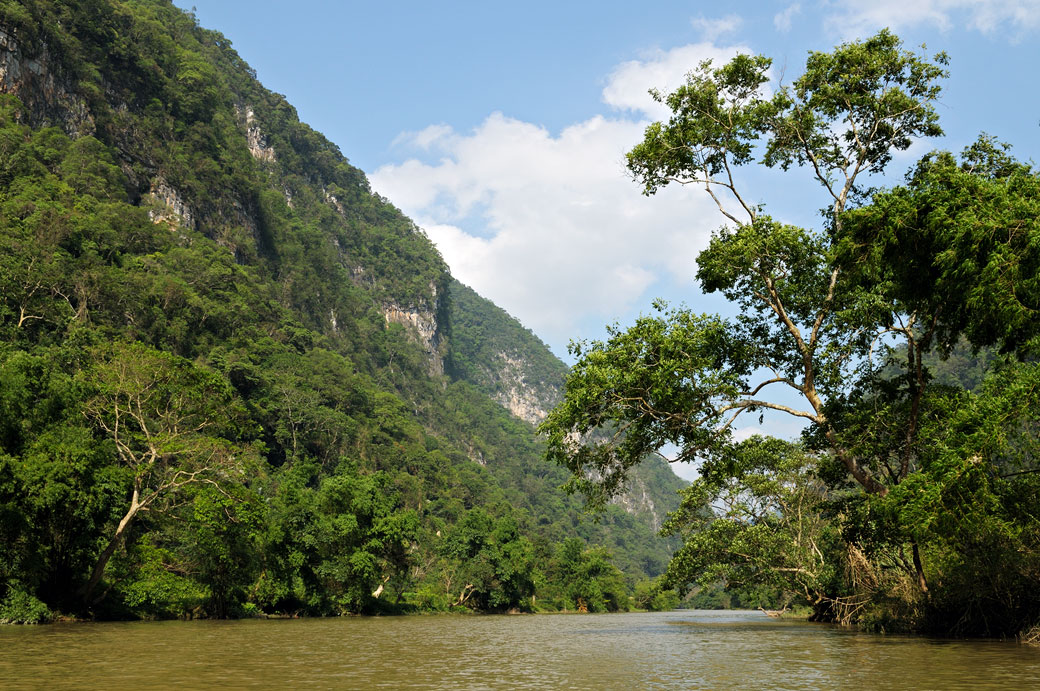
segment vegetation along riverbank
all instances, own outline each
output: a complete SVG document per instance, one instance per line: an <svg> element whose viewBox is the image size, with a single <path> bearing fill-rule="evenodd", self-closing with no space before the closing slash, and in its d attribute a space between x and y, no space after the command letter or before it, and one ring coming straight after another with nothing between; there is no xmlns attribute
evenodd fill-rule
<svg viewBox="0 0 1040 691"><path fill-rule="evenodd" d="M722 224L695 263L700 289L730 305L724 315L656 302L652 313L598 341L575 343L570 369L531 331L453 276L432 241L281 96L264 88L227 40L166 0L0 0L0 621L324 616L429 612L671 610L684 593L693 607L803 608L812 619L887 631L1032 638L1040 621L1040 472L1036 457L1040 387L1040 177L1010 146L984 134L960 153L908 148L943 132L937 108L950 67L946 55L914 52L889 30L809 56L800 74L781 78L769 58L750 55L695 66L679 89L654 96L672 115L648 126L627 156L628 170L649 197L675 184L705 188ZM820 223L803 228L770 216L769 187L752 187L760 169L818 186ZM787 415L805 428L797 440L733 433L740 422ZM696 461L700 475L691 485L671 473L671 460ZM880 176L914 160L901 184Z"/></svg>

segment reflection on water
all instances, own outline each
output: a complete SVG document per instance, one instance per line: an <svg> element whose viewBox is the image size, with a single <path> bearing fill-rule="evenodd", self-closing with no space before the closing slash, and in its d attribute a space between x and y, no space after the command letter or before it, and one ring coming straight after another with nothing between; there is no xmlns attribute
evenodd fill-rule
<svg viewBox="0 0 1040 691"><path fill-rule="evenodd" d="M100 688L229 686L233 687L412 688L463 689L500 688L537 689L854 688L858 691L873 689L1040 688L1040 651L1011 642L942 640L861 634L828 626L767 618L759 612L680 612L614 615L453 616L236 621L102 623L0 628L0 688Z"/></svg>

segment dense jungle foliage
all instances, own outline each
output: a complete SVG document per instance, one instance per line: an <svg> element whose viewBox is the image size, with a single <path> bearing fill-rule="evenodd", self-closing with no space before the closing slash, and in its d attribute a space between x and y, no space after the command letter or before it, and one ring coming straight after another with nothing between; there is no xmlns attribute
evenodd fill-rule
<svg viewBox="0 0 1040 691"><path fill-rule="evenodd" d="M653 123L628 157L628 167L648 195L673 182L703 184L727 221L697 259L700 289L720 293L734 306L732 318L657 304L658 315L643 317L628 329L613 328L607 341L578 344L564 399L542 426L550 437L549 456L571 469L574 483L596 499L611 496L649 453L671 443L683 460L699 459L701 477L684 491L683 505L665 527L684 539L667 572L667 582L684 589L699 583L707 597L721 585L748 598L771 592L812 607L814 618L887 630L924 631L949 635L1015 636L1040 628L1040 466L1037 461L1040 400L1040 174L985 134L961 153L933 152L918 160L899 187L878 188L870 180L918 138L942 134L935 107L946 72L946 55L928 57L904 50L898 38L884 30L873 37L809 55L803 75L783 85L770 84L770 59L743 55L720 67L704 62L671 94L655 94L673 113L668 121ZM793 227L767 215L760 193L742 187L739 168L757 164L815 179L825 205L821 229ZM745 434L765 412L791 416L807 426L799 442Z"/></svg>
<svg viewBox="0 0 1040 691"><path fill-rule="evenodd" d="M452 280L436 250L416 226L377 194L331 143L301 123L285 99L264 89L225 40L164 0L0 0L0 55L8 69L0 101L0 621L40 621L59 614L101 617L209 617L449 610L620 609L672 606L673 598L656 580L675 545L656 536L648 520L611 505L598 521L585 516L581 501L560 491L566 472L542 461L543 448L530 424L513 417L491 398L502 391L500 352L526 362L525 378L548 396L563 376L563 367L532 335L491 304ZM680 484L663 466L645 476L659 508L675 508Z"/></svg>

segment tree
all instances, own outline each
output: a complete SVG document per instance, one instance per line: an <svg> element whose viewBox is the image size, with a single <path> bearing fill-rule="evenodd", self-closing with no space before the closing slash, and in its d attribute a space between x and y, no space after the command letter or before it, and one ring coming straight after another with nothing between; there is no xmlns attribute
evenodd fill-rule
<svg viewBox="0 0 1040 691"><path fill-rule="evenodd" d="M480 507L470 510L458 521L442 546L442 555L458 565L450 573L446 587L457 587L459 592L453 606L464 606L479 610L530 609L535 580L532 547L528 539L520 533L516 520L508 515L495 519Z"/></svg>
<svg viewBox="0 0 1040 691"><path fill-rule="evenodd" d="M73 372L76 360L74 349L67 347L35 350L33 354L17 349L0 355L0 518L0 589L14 581L56 610L69 611L79 606L75 592L94 563L97 537L112 511L117 470L104 443L97 439L81 412L83 400Z"/></svg>
<svg viewBox="0 0 1040 691"><path fill-rule="evenodd" d="M825 516L827 487L814 472L814 458L796 443L756 435L747 440L714 450L703 462L700 476L684 494L683 506L671 516L665 529L683 534L684 543L669 566L669 580L679 583L696 582L705 588L721 581L733 588L747 591L763 587L779 590L786 605L796 595L814 603L833 593L834 566L825 556L841 538L833 522Z"/></svg>
<svg viewBox="0 0 1040 691"><path fill-rule="evenodd" d="M610 548L627 573L658 574L669 549L645 520L616 508L597 526L577 525L580 503L556 492L565 472L531 462L542 450L527 426L494 402L502 351L542 365L526 368L526 382L548 392L567 370L532 336L472 292L460 300L440 255L422 232L377 194L331 142L301 123L285 99L264 89L226 40L168 2L23 0L0 3L0 21L28 59L46 52L67 93L34 87L32 73L22 71L24 107L0 97L0 603L16 592L75 615L166 617L247 613L254 604L269 612L325 614L395 608L411 600L412 578L450 592L446 610L466 585L489 573L484 608L525 607L536 576L528 537L557 541L573 535ZM471 564L439 553L473 507L483 507L494 519L473 577L442 588L436 576ZM386 325L387 305L435 311L441 354L466 356L448 379L429 375L429 353L399 325ZM244 130L258 127L278 156L274 168L252 158ZM207 425L171 431L152 461L147 447L177 412ZM256 472L240 473L242 435L262 438ZM123 410L138 395L173 401L169 415L158 402L137 421ZM670 487L647 476L648 495L659 509ZM204 382L207 369L226 377L235 393ZM108 593L96 608L77 592L93 578L89 600ZM177 211L195 223L157 223ZM147 344L95 348L114 340ZM198 388L213 395L181 396ZM119 382L120 367L135 370Z"/></svg>
<svg viewBox="0 0 1040 691"><path fill-rule="evenodd" d="M667 587L663 577L659 577L652 580L648 579L637 582L634 588L633 601L636 608L652 611L664 611L673 610L679 607L680 599L677 591Z"/></svg>
<svg viewBox="0 0 1040 691"><path fill-rule="evenodd" d="M555 552L549 562L546 574L548 598L551 604L563 609L571 609L581 612L628 611L628 596L623 573L613 564L611 554L603 547L588 548L580 538L569 538L556 545Z"/></svg>
<svg viewBox="0 0 1040 691"><path fill-rule="evenodd" d="M540 428L548 436L548 457L570 467L574 485L599 500L618 491L632 466L669 443L679 447L677 461L732 454L731 429L742 415L772 410L807 422L807 438L821 472L837 462L833 488L846 492L849 479L868 497L883 498L921 469L921 419L929 378L924 359L939 337L944 296L931 291L934 281L916 287L936 299L912 301L899 298L915 291L903 269L901 254L870 216L859 217L854 210L870 200L864 182L869 174L883 172L894 151L906 149L916 137L941 134L934 106L948 59L940 52L932 61L902 49L898 38L884 30L866 41L843 44L830 53L811 53L802 76L766 97L770 60L742 55L718 70L704 62L675 93L654 96L672 109L671 119L648 126L644 140L628 154L628 167L648 196L669 183L703 185L731 226L721 228L698 258L698 279L705 292L720 292L738 308L739 316L729 319L655 305L660 315L640 318L631 329L610 328L608 341L572 345L578 360L568 380L566 397ZM770 218L740 186L739 167L754 163L787 171L804 167L821 186L828 204L821 230L798 228ZM885 444L868 444L849 421L884 399L888 397ZM893 530L893 549L910 546L912 558L896 562L913 576L921 593L929 591L917 538L912 530ZM906 354L899 378L880 383L878 353L899 338ZM793 392L801 403L773 394L779 386ZM956 321L943 333L948 343L962 328ZM942 240L924 252L941 249Z"/></svg>
<svg viewBox="0 0 1040 691"><path fill-rule="evenodd" d="M129 504L98 557L92 573L80 592L88 604L104 575L105 567L135 519L141 512L170 510L181 498L178 493L187 486L204 483L219 487L221 482L238 475L248 451L234 442L241 430L236 429L236 410L228 384L218 376L187 361L140 344L115 343L97 350L95 364L85 377L96 393L85 404L85 413L113 444L119 460L126 470Z"/></svg>
<svg viewBox="0 0 1040 691"><path fill-rule="evenodd" d="M400 509L398 493L393 488L388 475L381 472L366 476L348 472L323 480L317 495L316 514L303 534L303 541L314 553L314 573L321 583L324 594L333 600L336 612L358 612L374 607L387 585L399 587L410 566L410 547L418 528L418 518L414 511Z"/></svg>
<svg viewBox="0 0 1040 691"><path fill-rule="evenodd" d="M873 38L809 57L805 74L767 99L762 93L770 61L742 56L719 70L705 64L665 100L675 113L668 123L655 123L629 155L629 167L649 195L670 183L703 184L728 221L698 258L698 278L705 292L722 292L740 311L732 320L657 304L658 316L642 317L628 330L612 327L607 341L573 346L579 358L568 381L566 399L544 422L550 457L570 467L573 485L599 501L620 489L631 466L670 443L679 447L678 460L701 460L701 476L668 526L686 540L669 569L670 580L801 590L825 616L960 634L1013 635L1040 617L1040 599L1035 594L1040 523L1028 509L1040 500L1036 446L1037 312L1040 308L1040 175L986 135L959 156L940 151L923 157L898 188L869 191L860 179L883 170L894 150L905 149L912 137L940 132L933 107L946 57L931 62L900 49L898 39L883 31ZM774 221L739 188L735 169L755 161L769 167L808 169L829 200L821 231L799 228ZM730 431L742 415L769 409L807 421L801 446L759 439L735 444ZM983 376L970 387L933 378L937 363L960 347L963 338L975 349L992 345L1003 355L987 357ZM778 387L792 389L802 403L772 394Z"/></svg>
<svg viewBox="0 0 1040 691"><path fill-rule="evenodd" d="M611 479L669 440L683 442L679 460L691 460L700 449L725 433L740 415L768 408L799 417L821 428L852 476L871 493L887 491L877 473L839 444L827 419L826 399L845 390L879 332L887 331L895 315L880 293L845 279L834 248L848 203L862 194L861 175L884 170L894 150L907 149L914 136L941 134L932 104L937 97L946 57L939 53L934 63L902 50L896 37L884 30L866 42L842 45L831 54L811 53L804 75L767 100L762 94L771 61L742 55L718 70L706 62L674 94L656 97L673 108L671 121L649 126L644 141L627 155L629 168L650 195L668 183L702 184L734 227L721 228L698 259L698 279L706 292L721 292L742 311L734 321L657 306L664 318L643 318L628 332L612 329L610 342L573 348L580 358L568 387L586 387L582 398L571 394L546 425L551 457L568 462L577 474L595 457ZM757 151L766 167L808 166L831 200L826 230L816 232L779 223L748 202L738 186L733 169L754 162ZM625 441L598 445L599 451L580 451L569 441L568 432L583 434L602 424L618 424ZM805 401L806 408L795 408L759 395L769 386L789 387ZM726 191L740 210L732 212L718 190ZM621 381L618 367L641 367Z"/></svg>
<svg viewBox="0 0 1040 691"><path fill-rule="evenodd" d="M933 152L923 157L908 174L905 185L872 194L869 203L850 211L843 219L845 230L839 246L839 264L861 283L884 284L897 312L930 316L934 326L928 326L944 353L950 352L963 334L975 347L998 345L1002 350L1025 352L1040 332L1036 316L1040 306L1040 248L1035 241L1040 230L1040 177L1030 165L1015 160L1008 145L984 134L958 157L948 152Z"/></svg>

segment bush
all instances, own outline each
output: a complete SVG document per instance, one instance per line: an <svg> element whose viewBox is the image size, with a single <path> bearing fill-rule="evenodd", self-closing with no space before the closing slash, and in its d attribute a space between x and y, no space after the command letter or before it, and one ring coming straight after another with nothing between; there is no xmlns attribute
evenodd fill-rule
<svg viewBox="0 0 1040 691"><path fill-rule="evenodd" d="M41 601L32 595L17 589L12 588L6 597L0 605L0 624L40 624L50 621L52 614L49 608Z"/></svg>

